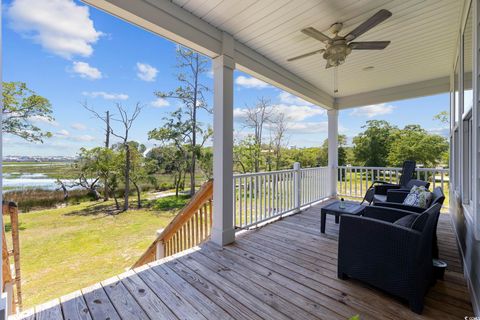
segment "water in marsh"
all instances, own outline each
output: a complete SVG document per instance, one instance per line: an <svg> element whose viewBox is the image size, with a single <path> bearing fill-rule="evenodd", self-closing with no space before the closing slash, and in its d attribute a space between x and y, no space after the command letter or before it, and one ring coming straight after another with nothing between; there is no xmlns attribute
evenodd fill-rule
<svg viewBox="0 0 480 320"><path fill-rule="evenodd" d="M31 163L27 164L23 163L7 163L3 165L3 192L15 191L29 189L57 190L59 186L57 179L62 180L67 185L71 184L74 182L71 175L71 168L69 163Z"/></svg>

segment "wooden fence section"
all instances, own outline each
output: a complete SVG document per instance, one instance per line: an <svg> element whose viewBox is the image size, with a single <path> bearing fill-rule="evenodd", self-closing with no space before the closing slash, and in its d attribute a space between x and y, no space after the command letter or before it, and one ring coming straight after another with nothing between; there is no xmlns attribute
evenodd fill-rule
<svg viewBox="0 0 480 320"><path fill-rule="evenodd" d="M8 251L5 232L5 227L2 230L3 237L2 250L3 268L2 266L2 292L8 291L8 299L10 313L16 313L17 306L20 311L22 307L21 274L20 263L19 223L18 222L18 208L15 202L3 202L2 209L3 216L9 216L11 229L12 243L13 249ZM12 275L10 264L10 257L13 256L14 262L14 275ZM16 292L12 289L15 285ZM3 227L5 224L3 221Z"/></svg>
<svg viewBox="0 0 480 320"><path fill-rule="evenodd" d="M169 256L187 249L194 247L210 237L212 224L213 179L203 185L190 201L175 217L166 228L162 230L153 243L149 246L147 250L133 266L135 268L164 257Z"/></svg>

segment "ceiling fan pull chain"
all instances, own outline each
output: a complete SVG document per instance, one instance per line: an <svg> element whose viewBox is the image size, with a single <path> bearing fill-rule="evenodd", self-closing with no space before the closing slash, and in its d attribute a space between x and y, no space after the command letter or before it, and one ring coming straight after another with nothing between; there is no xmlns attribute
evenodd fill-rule
<svg viewBox="0 0 480 320"><path fill-rule="evenodd" d="M338 92L338 66L335 66L334 69L334 94L337 94Z"/></svg>

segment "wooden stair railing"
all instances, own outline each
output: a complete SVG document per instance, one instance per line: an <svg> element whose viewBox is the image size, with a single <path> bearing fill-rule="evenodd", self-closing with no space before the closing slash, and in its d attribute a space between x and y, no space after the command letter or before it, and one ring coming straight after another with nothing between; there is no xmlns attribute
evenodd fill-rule
<svg viewBox="0 0 480 320"><path fill-rule="evenodd" d="M22 305L21 277L20 260L19 228L18 215L18 207L16 203L12 202L2 202L2 216L9 215L10 219L13 250L8 251L5 232L5 223L3 222L4 227L2 231L3 238L2 249L2 258L3 262L2 269L2 292L7 292L9 307L10 313L15 313L17 308L21 311ZM14 262L14 277L12 274L10 266L10 256L13 256ZM14 295L13 286L15 286L16 291Z"/></svg>
<svg viewBox="0 0 480 320"><path fill-rule="evenodd" d="M210 180L201 187L188 203L175 217L166 228L161 231L153 242L146 251L132 267L135 268L164 257L169 256L187 249L194 247L210 237L212 221L213 180Z"/></svg>

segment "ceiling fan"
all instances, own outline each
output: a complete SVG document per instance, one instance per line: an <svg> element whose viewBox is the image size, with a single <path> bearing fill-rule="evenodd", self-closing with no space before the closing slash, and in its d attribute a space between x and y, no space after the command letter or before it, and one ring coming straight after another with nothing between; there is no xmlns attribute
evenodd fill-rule
<svg viewBox="0 0 480 320"><path fill-rule="evenodd" d="M318 50L287 59L288 62L293 61L320 53L323 53L323 58L328 61L325 68L336 67L344 63L346 58L351 52L353 50L381 50L386 48L390 43L390 41L378 41L356 42L350 42L387 19L393 14L389 10L382 9L357 27L345 36L340 36L339 33L342 30L343 24L338 22L333 24L328 30L335 36L331 38L312 27L309 27L301 30L301 32L309 36L326 44L326 48Z"/></svg>

